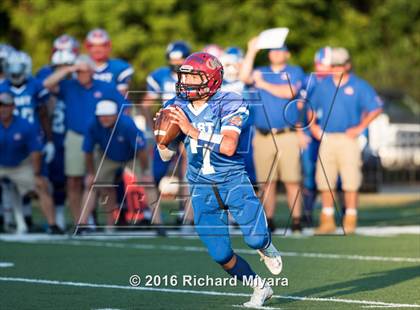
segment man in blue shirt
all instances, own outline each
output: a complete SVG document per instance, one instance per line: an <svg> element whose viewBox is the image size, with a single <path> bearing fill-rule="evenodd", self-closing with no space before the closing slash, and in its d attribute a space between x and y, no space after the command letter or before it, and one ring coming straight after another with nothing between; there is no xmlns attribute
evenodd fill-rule
<svg viewBox="0 0 420 310"><path fill-rule="evenodd" d="M168 161L175 153L177 141L184 142L188 160L187 177L189 183L193 209L195 229L206 246L211 257L228 273L239 280L251 279L250 285L254 290L251 300L244 305L250 307L261 307L273 294L272 288L258 277L246 261L233 251L229 237L228 214L230 213L240 227L247 245L257 251L272 274L280 274L282 267L282 261L279 253L272 243L263 208L255 193L245 170L243 157L240 152L248 143L241 132L247 121L249 113L247 102L239 94L219 92L223 77L223 67L217 58L207 53L201 52L189 56L178 71L177 96L166 103L165 108L171 110L171 116L182 132L169 146L158 144L158 151L163 160ZM159 135L160 130L154 134Z"/></svg>
<svg viewBox="0 0 420 310"><path fill-rule="evenodd" d="M86 194L92 190L93 183L114 184L117 173L126 167L132 170L136 174L138 181L148 168L148 155L146 149L146 141L143 132L138 129L131 117L123 114L119 117L118 112L119 111L117 103L109 100L102 100L97 104L95 113L96 117L90 124L84 136L83 149L85 153L87 170L85 196L84 210L79 224L87 224L88 215L92 212L95 206L95 199ZM118 210L115 187L112 186L108 187L99 187L100 194L107 197L106 206L109 212L108 225L114 225L113 210ZM100 156L96 157L100 160L95 163L94 158L94 151L97 144L100 149Z"/></svg>
<svg viewBox="0 0 420 310"><path fill-rule="evenodd" d="M93 76L94 79L106 82L112 84L121 94L126 95L134 72L133 67L124 60L116 58L110 58L111 50L111 40L107 32L102 29L98 28L90 31L86 36L85 45L89 55L95 63L95 72Z"/></svg>
<svg viewBox="0 0 420 310"><path fill-rule="evenodd" d="M253 85L257 90L261 101L252 101L252 109L256 131L254 142L254 149L257 177L259 183L264 184L262 189L263 193L262 198L267 215L269 225L271 230L276 230L274 221L276 202L276 185L278 180L284 182L287 194L288 204L292 214L292 231L296 232L300 231L301 204L299 197L301 176L299 138L295 131L299 115L296 102L293 101L301 87L304 76L303 70L299 67L288 64L290 54L286 46L269 50L268 57L271 65L253 69L254 60L259 50L257 46L258 38L252 38L248 44L248 49L242 67L240 75L241 80L248 85Z"/></svg>
<svg viewBox="0 0 420 310"><path fill-rule="evenodd" d="M12 198L12 203L15 213L18 233L23 233L27 231L26 225L23 219L22 208L22 196L31 191L36 191L39 197L41 209L46 217L49 225L49 232L55 234L60 234L63 232L56 226L52 199L48 191L48 185L45 179L41 176L42 146L41 138L34 125L21 117L13 115L15 107L14 101L10 94L4 92L0 94L0 181L6 179L16 186L17 192L10 193ZM2 193L5 194L5 189Z"/></svg>
<svg viewBox="0 0 420 310"><path fill-rule="evenodd" d="M85 162L84 154L82 150L83 137L87 130L89 124L95 117L95 111L97 102L106 99L115 101L120 107L128 104L123 97L112 84L92 79L95 65L91 59L85 55L80 55L73 66L66 66L57 70L44 81L44 86L57 94L58 98L64 101L65 105L65 116L67 132L64 143L65 147L65 173L67 177L67 191L69 203L75 223L79 220L82 197L83 176L85 175ZM69 75L75 75L76 78L65 79Z"/></svg>
<svg viewBox="0 0 420 310"><path fill-rule="evenodd" d="M317 233L326 234L335 232L334 207L333 197L336 186L337 177L341 176L346 208L343 224L344 233L354 233L357 222L357 206L358 190L362 181L361 166L361 152L357 138L382 111L382 103L375 91L368 83L355 75L351 71L350 53L344 48L333 48L332 52L331 65L332 76L327 77L319 83L309 98L315 112L315 121L311 127L311 131L314 137L321 141L316 171L316 178L317 186L321 193L323 207L321 212L320 223Z"/></svg>

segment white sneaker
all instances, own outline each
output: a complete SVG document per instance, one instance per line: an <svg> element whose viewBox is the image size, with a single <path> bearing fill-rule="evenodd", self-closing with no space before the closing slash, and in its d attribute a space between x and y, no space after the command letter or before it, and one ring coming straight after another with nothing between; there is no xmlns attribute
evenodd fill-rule
<svg viewBox="0 0 420 310"><path fill-rule="evenodd" d="M259 277L258 277L260 281L257 281L262 284L254 286L254 291L252 296L251 297L250 301L247 302L243 304L244 307L251 308L255 308L263 306L265 302L271 298L273 294L273 290L272 289L269 285L262 281L261 281Z"/></svg>
<svg viewBox="0 0 420 310"><path fill-rule="evenodd" d="M261 258L261 261L264 261L265 264L269 270L273 275L278 275L281 273L283 265L282 262L281 256L279 252L274 246L271 242L268 248L264 249L258 250L257 251Z"/></svg>

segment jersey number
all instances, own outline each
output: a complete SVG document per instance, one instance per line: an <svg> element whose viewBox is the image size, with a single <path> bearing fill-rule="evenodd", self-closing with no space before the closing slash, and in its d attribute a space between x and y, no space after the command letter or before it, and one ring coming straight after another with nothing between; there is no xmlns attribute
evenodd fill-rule
<svg viewBox="0 0 420 310"><path fill-rule="evenodd" d="M210 157L210 153L211 153L210 149L204 147L198 146L198 143L196 139L190 139L190 145L191 151L194 155L198 153L198 147L202 147L203 157L203 164L201 170L204 175L216 173L214 168L211 164Z"/></svg>

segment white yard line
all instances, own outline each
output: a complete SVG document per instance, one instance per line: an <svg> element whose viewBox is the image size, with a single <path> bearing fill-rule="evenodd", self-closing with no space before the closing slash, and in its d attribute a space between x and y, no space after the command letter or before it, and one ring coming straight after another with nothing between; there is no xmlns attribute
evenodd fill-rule
<svg viewBox="0 0 420 310"><path fill-rule="evenodd" d="M37 284L80 287L117 289L126 290L173 293L182 294L192 294L197 295L218 296L245 297L250 297L250 294L240 293L234 293L200 290L192 290L169 288L139 287L135 287L119 285L76 282L39 279L12 277L0 277L0 281L7 282L15 282ZM331 302L338 303L355 304L376 306L405 307L420 308L420 305L416 304L408 304L390 303L379 301L358 300L335 298L322 298L299 296L273 295L272 298L285 299L300 301Z"/></svg>
<svg viewBox="0 0 420 310"><path fill-rule="evenodd" d="M0 262L0 268L7 268L14 267L14 263L10 262Z"/></svg>
<svg viewBox="0 0 420 310"><path fill-rule="evenodd" d="M119 248L124 248L144 250L182 251L189 252L207 252L207 249L203 247L191 246L158 245L148 244L129 244L110 242L104 242L83 240L49 241L46 240L42 241L37 241L36 244L56 244L60 245L85 246ZM289 252L281 251L282 256L313 258L323 259L325 258L330 259L347 260L370 261L399 262L416 263L420 263L420 257L397 257L375 256L352 255L325 253L295 252ZM251 249L235 249L235 252L239 254L256 254L256 251ZM23 243L35 243L32 241L20 241Z"/></svg>

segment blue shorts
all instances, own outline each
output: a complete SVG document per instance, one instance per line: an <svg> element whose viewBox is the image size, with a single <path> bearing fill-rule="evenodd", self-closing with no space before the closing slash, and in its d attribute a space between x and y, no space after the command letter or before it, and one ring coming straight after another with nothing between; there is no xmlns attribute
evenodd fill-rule
<svg viewBox="0 0 420 310"><path fill-rule="evenodd" d="M194 211L194 220L195 228L202 241L206 246L211 257L219 264L225 264L233 257L233 250L231 246L229 232L229 227L228 214L229 212L239 225L245 240L248 246L254 249L260 249L266 247L271 240L270 233L267 226L267 222L263 207L255 194L253 187L247 175L244 171L242 175L237 175L226 182L217 185L207 184L191 184L190 189L192 200L192 204ZM228 209L223 209L222 206Z"/></svg>

